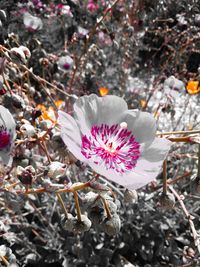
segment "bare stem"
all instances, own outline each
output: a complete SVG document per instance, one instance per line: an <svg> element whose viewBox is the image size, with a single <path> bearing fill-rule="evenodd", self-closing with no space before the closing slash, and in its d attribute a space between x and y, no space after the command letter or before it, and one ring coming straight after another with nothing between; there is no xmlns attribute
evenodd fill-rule
<svg viewBox="0 0 200 267"><path fill-rule="evenodd" d="M166 194L167 194L167 160L164 160L163 167L163 193Z"/></svg>
<svg viewBox="0 0 200 267"><path fill-rule="evenodd" d="M170 135L174 134L172 135L179 134L191 134L200 133L200 130L193 130L189 131L181 131L167 132L161 132L156 134L157 136L166 135Z"/></svg>
<svg viewBox="0 0 200 267"><path fill-rule="evenodd" d="M9 263L4 256L0 256L1 259L6 266L9 266Z"/></svg>
<svg viewBox="0 0 200 267"><path fill-rule="evenodd" d="M58 199L58 200L62 207L66 218L68 218L68 213L63 201L63 200L60 194L58 193L56 193L56 195Z"/></svg>
<svg viewBox="0 0 200 267"><path fill-rule="evenodd" d="M81 222L81 212L79 203L78 196L77 192L75 192L77 191L73 192L75 201L75 203L77 214L78 221Z"/></svg>
<svg viewBox="0 0 200 267"><path fill-rule="evenodd" d="M197 176L200 177L200 145L199 143L198 152L198 172Z"/></svg>
<svg viewBox="0 0 200 267"><path fill-rule="evenodd" d="M111 219L112 216L108 205L106 199L104 197L100 196L102 201L103 202L106 213L108 219Z"/></svg>
<svg viewBox="0 0 200 267"><path fill-rule="evenodd" d="M187 210L183 201L181 197L172 186L169 186L169 188L174 195L177 199L180 204L183 211L189 223L191 230L195 245L197 248L200 255L200 241L199 236L196 230L193 222L193 218Z"/></svg>
<svg viewBox="0 0 200 267"><path fill-rule="evenodd" d="M84 55L87 55L87 51L89 44L90 41L94 35L97 29L103 21L108 14L112 9L119 1L120 0L115 0L112 4L107 7L105 12L101 18L97 19L97 23L95 24L93 28L89 34L85 44L84 49L78 58L75 65L74 71L72 75L72 77L69 83L69 92L71 92L73 84L74 84L75 79L78 69L80 65L80 62Z"/></svg>

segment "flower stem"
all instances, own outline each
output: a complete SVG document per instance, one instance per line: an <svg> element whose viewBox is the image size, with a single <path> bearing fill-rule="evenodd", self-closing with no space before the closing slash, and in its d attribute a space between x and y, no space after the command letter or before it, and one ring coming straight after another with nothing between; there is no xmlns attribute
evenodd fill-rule
<svg viewBox="0 0 200 267"><path fill-rule="evenodd" d="M111 219L112 216L110 211L109 207L105 198L101 196L101 199L104 205L104 206L106 213L108 219Z"/></svg>
<svg viewBox="0 0 200 267"><path fill-rule="evenodd" d="M200 145L199 143L198 150L198 171L197 176L200 177Z"/></svg>
<svg viewBox="0 0 200 267"><path fill-rule="evenodd" d="M66 218L68 218L68 213L63 201L63 200L60 194L58 193L56 193L56 195L58 199L58 200L62 207Z"/></svg>
<svg viewBox="0 0 200 267"><path fill-rule="evenodd" d="M77 214L78 221L81 222L81 213L78 197L78 195L76 191L73 192L74 196L75 202Z"/></svg>
<svg viewBox="0 0 200 267"><path fill-rule="evenodd" d="M200 241L199 236L195 228L193 221L194 217L191 216L191 215L186 208L184 203L183 200L182 196L180 196L172 186L169 186L169 188L174 195L177 199L178 200L181 207L189 223L192 234L194 240L195 246L196 246L199 253L200 253Z"/></svg>
<svg viewBox="0 0 200 267"><path fill-rule="evenodd" d="M9 263L4 256L0 256L1 259L6 266L9 266Z"/></svg>
<svg viewBox="0 0 200 267"><path fill-rule="evenodd" d="M163 193L166 194L167 194L167 160L164 160L163 165Z"/></svg>
<svg viewBox="0 0 200 267"><path fill-rule="evenodd" d="M192 130L190 131L181 131L167 132L161 132L156 134L157 136L164 135L180 134L191 134L200 133L200 130Z"/></svg>

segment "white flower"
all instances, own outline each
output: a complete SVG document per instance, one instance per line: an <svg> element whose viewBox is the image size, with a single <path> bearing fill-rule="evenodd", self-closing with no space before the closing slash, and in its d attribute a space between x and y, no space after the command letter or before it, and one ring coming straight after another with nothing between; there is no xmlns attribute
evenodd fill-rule
<svg viewBox="0 0 200 267"><path fill-rule="evenodd" d="M32 16L30 13L26 12L24 14L23 21L25 26L27 30L34 32L34 31L42 29L43 25L43 23L41 19L35 16Z"/></svg>
<svg viewBox="0 0 200 267"><path fill-rule="evenodd" d="M8 109L7 109L1 105L0 106L0 165L4 164L5 165L11 166L12 162L12 160L11 151L14 144L14 140L16 136L15 128L16 126L15 122L11 114Z"/></svg>
<svg viewBox="0 0 200 267"><path fill-rule="evenodd" d="M104 97L100 97L93 95L80 97L74 104L74 117L59 110L59 119L61 127L61 136L68 148L74 155L78 159L88 164L93 170L111 180L129 189L136 189L145 185L154 180L161 170L163 161L170 148L171 141L155 137L156 131L156 121L152 115L146 112L142 112L137 110L129 110L125 101L120 97L108 95Z"/></svg>
<svg viewBox="0 0 200 267"><path fill-rule="evenodd" d="M181 92L184 92L185 91L185 87L184 83L180 80L174 77L175 76L171 76L169 77L164 81L164 85L163 86L164 92L166 95L170 95L175 98L179 96Z"/></svg>
<svg viewBox="0 0 200 267"><path fill-rule="evenodd" d="M58 68L63 71L65 72L71 69L72 66L74 61L73 60L70 56L64 56L60 57L57 64L58 64Z"/></svg>
<svg viewBox="0 0 200 267"><path fill-rule="evenodd" d="M66 165L61 163L57 161L53 161L55 162L51 162L51 163L48 167L48 177L55 179L60 177L60 176L64 175L64 174L66 170Z"/></svg>
<svg viewBox="0 0 200 267"><path fill-rule="evenodd" d="M31 137L35 136L36 132L35 127L28 123L26 123L20 127L20 131L22 132L25 137Z"/></svg>

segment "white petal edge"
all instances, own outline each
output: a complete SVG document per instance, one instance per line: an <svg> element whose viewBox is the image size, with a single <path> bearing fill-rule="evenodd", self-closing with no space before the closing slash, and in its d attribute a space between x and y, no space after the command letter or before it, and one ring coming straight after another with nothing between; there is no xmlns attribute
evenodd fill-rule
<svg viewBox="0 0 200 267"><path fill-rule="evenodd" d="M61 126L61 136L65 144L71 153L78 159L82 161L85 161L85 157L82 155L81 150L81 136L80 131L78 127L76 122L73 117L66 113L62 111L58 111L59 121L59 122Z"/></svg>
<svg viewBox="0 0 200 267"><path fill-rule="evenodd" d="M87 134L91 129L93 125L100 125L103 123L110 125L112 125L118 122L121 115L124 112L128 109L126 102L121 98L117 96L113 95L103 96L105 97L99 97L94 94L90 94L92 95L80 97L74 104L75 118L82 132L82 133Z"/></svg>
<svg viewBox="0 0 200 267"><path fill-rule="evenodd" d="M137 189L142 187L155 180L155 179L161 171L163 162L166 157L172 143L168 140L160 138L156 138L147 152L144 152L144 155L139 159L135 168L132 172L123 174L119 174L113 170L107 170L102 166L94 163L88 162L88 165L95 171L109 180L114 182L130 190Z"/></svg>
<svg viewBox="0 0 200 267"><path fill-rule="evenodd" d="M15 122L13 117L8 109L1 105L0 106L0 124L2 123L7 129L8 130L9 130L12 135L13 139L15 138L16 132L15 130L16 126Z"/></svg>
<svg viewBox="0 0 200 267"><path fill-rule="evenodd" d="M137 110L128 110L123 113L121 117L120 122L126 122L128 126L128 129L132 131L133 135L136 137L136 141L140 143L141 144L141 148L142 150L147 149L147 148L153 141L155 137L156 133L156 121L152 114L148 113L149 112L144 112Z"/></svg>

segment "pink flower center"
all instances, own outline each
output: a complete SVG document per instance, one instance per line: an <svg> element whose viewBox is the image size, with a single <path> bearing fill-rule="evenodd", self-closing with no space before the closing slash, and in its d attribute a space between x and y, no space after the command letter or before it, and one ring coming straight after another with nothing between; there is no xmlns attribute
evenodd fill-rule
<svg viewBox="0 0 200 267"><path fill-rule="evenodd" d="M9 132L8 133L5 129L1 130L0 128L0 150L6 148L9 144L10 146L10 140L11 138Z"/></svg>
<svg viewBox="0 0 200 267"><path fill-rule="evenodd" d="M135 139L134 135L128 129L116 124L111 126L104 124L99 125L101 126L93 126L89 134L82 136L82 144L81 153L88 159L96 164L106 168L107 169L114 169L117 173L122 173L133 170L140 156L140 145Z"/></svg>
<svg viewBox="0 0 200 267"><path fill-rule="evenodd" d="M69 70L70 68L70 64L66 63L65 64L64 62L63 67L65 70Z"/></svg>

